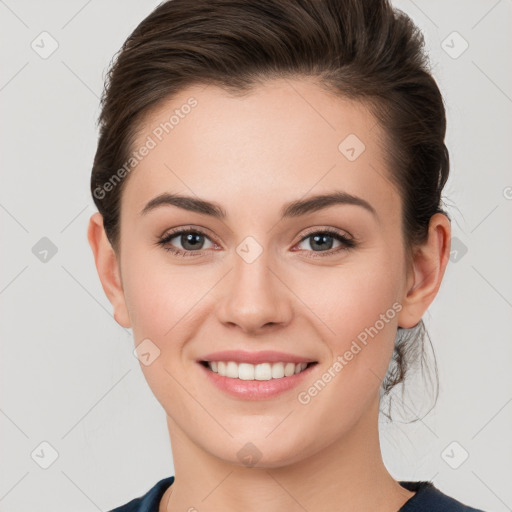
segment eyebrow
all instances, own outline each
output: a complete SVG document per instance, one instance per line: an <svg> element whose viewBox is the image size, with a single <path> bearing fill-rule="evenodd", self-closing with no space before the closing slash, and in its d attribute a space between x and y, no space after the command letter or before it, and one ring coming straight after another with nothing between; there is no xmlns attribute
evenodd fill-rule
<svg viewBox="0 0 512 512"><path fill-rule="evenodd" d="M325 194L319 194L306 199L296 200L285 204L281 210L281 216L283 219L297 217L301 216L327 208L334 205L354 205L362 207L377 217L376 211L370 203L360 197L352 195L343 191L335 191ZM226 212L218 203L194 197L168 193L162 193L149 201L139 214L144 215L158 207L171 205L189 211L211 216L220 219L224 219L228 216Z"/></svg>

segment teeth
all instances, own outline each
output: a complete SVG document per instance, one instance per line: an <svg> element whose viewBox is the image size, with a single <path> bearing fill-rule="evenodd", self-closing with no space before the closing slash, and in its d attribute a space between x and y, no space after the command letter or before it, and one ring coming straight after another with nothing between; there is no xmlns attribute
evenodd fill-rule
<svg viewBox="0 0 512 512"><path fill-rule="evenodd" d="M307 367L307 363L285 363L281 362L273 363L263 363L254 365L247 363L238 363L231 361L226 362L221 361L217 362L208 362L208 368L222 376L244 380L268 380L288 377L301 372Z"/></svg>

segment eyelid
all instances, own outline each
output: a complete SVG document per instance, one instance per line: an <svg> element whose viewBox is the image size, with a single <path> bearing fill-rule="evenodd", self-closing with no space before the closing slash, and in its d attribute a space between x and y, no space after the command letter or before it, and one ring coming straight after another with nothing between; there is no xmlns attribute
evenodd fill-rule
<svg viewBox="0 0 512 512"><path fill-rule="evenodd" d="M165 230L162 235L158 237L159 242L160 241L167 238L176 236L184 232L196 232L209 238L214 242L219 245L215 237L209 229L198 225L186 225L168 230Z"/></svg>
<svg viewBox="0 0 512 512"><path fill-rule="evenodd" d="M307 230L303 233L301 237L296 243L302 242L306 238L311 235L317 233L326 233L335 234L343 237L352 241L356 243L357 241L348 231L337 228L326 226L313 226L315 227L305 229Z"/></svg>

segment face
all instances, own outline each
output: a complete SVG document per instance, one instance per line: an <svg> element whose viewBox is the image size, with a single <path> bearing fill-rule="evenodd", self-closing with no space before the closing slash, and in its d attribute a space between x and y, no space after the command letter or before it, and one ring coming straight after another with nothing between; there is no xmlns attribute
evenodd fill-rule
<svg viewBox="0 0 512 512"><path fill-rule="evenodd" d="M242 465L239 450L251 442L261 454L259 465L273 467L303 459L348 435L377 399L392 354L401 303L408 286L401 216L401 199L386 170L380 127L363 105L336 97L308 80L274 80L261 85L241 99L214 87L192 86L150 114L139 131L134 151L151 139L156 143L131 173L122 194L119 265L124 299L116 314L132 328L136 345L148 339L151 364L140 364L150 388L167 413L170 429L190 439L196 446L225 461ZM215 375L200 362L213 353L236 349L252 354L264 351L279 351L312 363L304 373L267 381L236 379L241 386L234 391L232 378ZM216 216L207 208L191 211L191 203L160 203L143 211L150 201L166 192L214 203L225 216ZM338 201L297 204L325 194L337 194ZM180 113L167 133L161 127L177 109ZM192 96L197 102L193 108L182 108ZM230 379L227 390L216 384Z"/></svg>

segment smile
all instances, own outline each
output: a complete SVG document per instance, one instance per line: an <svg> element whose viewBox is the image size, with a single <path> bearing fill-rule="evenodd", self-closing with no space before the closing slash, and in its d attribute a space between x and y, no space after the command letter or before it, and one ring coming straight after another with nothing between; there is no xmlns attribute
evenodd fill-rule
<svg viewBox="0 0 512 512"><path fill-rule="evenodd" d="M223 377L248 381L267 381L273 379L279 379L291 376L302 372L309 366L317 363L308 363L278 362L271 363L267 362L257 364L243 363L239 363L232 361L202 361L201 363L212 371Z"/></svg>
<svg viewBox="0 0 512 512"><path fill-rule="evenodd" d="M222 392L237 399L248 400L269 400L294 389L310 375L319 364L315 362L303 362L299 363L287 362L275 362L271 363L265 362L255 364L230 361L198 361L197 367L201 369L206 381Z"/></svg>

